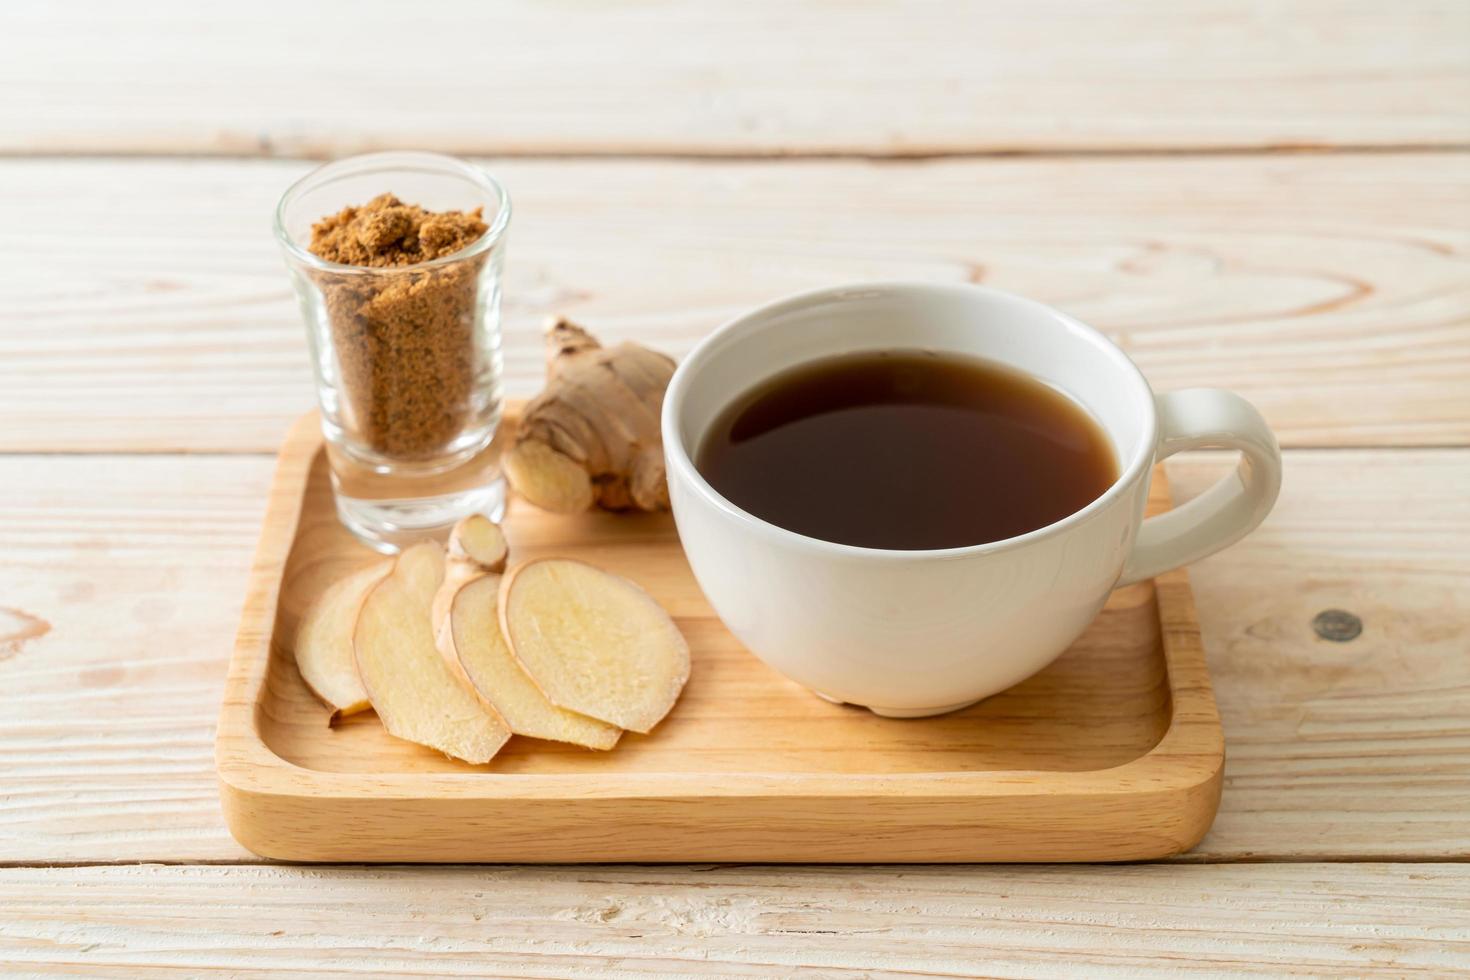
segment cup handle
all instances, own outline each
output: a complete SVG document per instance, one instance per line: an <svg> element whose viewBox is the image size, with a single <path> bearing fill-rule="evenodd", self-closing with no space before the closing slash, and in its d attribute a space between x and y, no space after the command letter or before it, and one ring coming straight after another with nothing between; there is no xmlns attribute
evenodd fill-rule
<svg viewBox="0 0 1470 980"><path fill-rule="evenodd" d="M1236 469L1193 500L1143 522L1118 586L1131 584L1206 557L1234 543L1259 525L1276 501L1281 483L1281 457L1278 442L1258 410L1243 398L1228 390L1200 388L1171 392L1156 397L1159 432L1155 463L1181 451L1205 448L1237 449L1243 454Z"/></svg>

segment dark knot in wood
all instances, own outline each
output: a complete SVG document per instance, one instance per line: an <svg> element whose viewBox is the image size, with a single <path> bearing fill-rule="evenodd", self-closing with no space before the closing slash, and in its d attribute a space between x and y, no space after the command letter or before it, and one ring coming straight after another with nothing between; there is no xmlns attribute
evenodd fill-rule
<svg viewBox="0 0 1470 980"><path fill-rule="evenodd" d="M1312 621L1312 627L1319 637L1334 642L1348 642L1358 637L1362 631L1362 620L1357 616L1344 610L1336 609L1328 609L1317 614Z"/></svg>

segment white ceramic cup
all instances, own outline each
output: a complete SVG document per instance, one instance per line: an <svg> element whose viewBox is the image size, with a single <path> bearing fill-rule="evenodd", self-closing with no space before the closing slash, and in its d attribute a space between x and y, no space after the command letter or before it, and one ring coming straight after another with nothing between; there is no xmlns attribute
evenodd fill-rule
<svg viewBox="0 0 1470 980"><path fill-rule="evenodd" d="M1257 526L1273 506L1281 481L1281 460L1276 440L1255 408L1236 394L1219 389L1187 389L1156 396L1128 356L1095 329L1040 303L992 289L954 284L880 283L810 292L757 309L724 325L698 346L675 371L663 404L662 429L672 507L685 553L708 600L728 628L765 663L826 698L862 705L886 717L920 717L959 709L1007 688L1046 667L1086 629L1115 587L1147 579L1225 548ZM1023 535L968 547L920 551L881 550L826 542L777 527L733 505L712 488L693 465L701 440L721 410L760 382L796 365L834 355L889 349L921 349L970 355L1009 365L1064 391L1088 410L1110 436L1122 475L1100 498L1062 520ZM1241 450L1240 466L1201 496L1160 516L1143 519L1153 463L1179 451L1207 447Z"/></svg>

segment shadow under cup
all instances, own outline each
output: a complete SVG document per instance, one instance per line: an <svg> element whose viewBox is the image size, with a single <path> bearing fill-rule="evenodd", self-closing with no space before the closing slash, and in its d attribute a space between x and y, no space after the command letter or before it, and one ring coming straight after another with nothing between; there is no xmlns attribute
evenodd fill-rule
<svg viewBox="0 0 1470 980"><path fill-rule="evenodd" d="M1128 559L1142 517L1156 442L1155 398L1142 374L1120 349L1090 327L1034 301L979 287L920 284L884 284L812 293L764 307L728 324L696 349L680 367L665 399L663 425L673 511L695 576L721 619L756 655L789 677L830 699L861 704L888 716L919 716L957 709L1012 685L1046 666L1080 635L1101 608ZM728 502L701 477L693 462L708 429L727 406L754 387L789 368L837 355L900 349L925 350L984 358L1038 379L1064 392L1089 412L1107 434L1117 459L1119 478L1096 501L1058 522L1017 537L968 547L921 551L874 550L818 540L772 525Z"/></svg>

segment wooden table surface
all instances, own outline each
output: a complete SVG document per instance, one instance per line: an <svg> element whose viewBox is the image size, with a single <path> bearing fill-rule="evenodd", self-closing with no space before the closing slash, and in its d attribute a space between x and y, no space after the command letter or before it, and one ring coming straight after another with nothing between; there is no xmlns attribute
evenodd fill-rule
<svg viewBox="0 0 1470 980"><path fill-rule="evenodd" d="M441 2L424 9L365 3L11 4L0 11L0 801L0 969L19 974L501 974L513 976L1127 974L1154 972L1446 974L1470 969L1470 5L1458 0L1321 0L935 3ZM514 195L506 303L509 382L518 395L539 385L539 320L552 311L680 353L731 314L791 291L878 277L983 282L1051 301L1106 329L1160 387L1228 385L1257 402L1281 437L1287 469L1280 505L1257 533L1192 572L1229 753L1220 818L1201 846L1171 863L1110 867L293 867L256 859L223 828L212 769L213 725L276 443L313 398L301 324L268 224L275 198L315 159L385 146L435 149L482 158ZM1170 464L1176 493L1195 493L1231 463L1204 453ZM1363 632L1347 643L1319 638L1312 620L1327 608L1359 616Z"/></svg>

